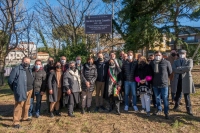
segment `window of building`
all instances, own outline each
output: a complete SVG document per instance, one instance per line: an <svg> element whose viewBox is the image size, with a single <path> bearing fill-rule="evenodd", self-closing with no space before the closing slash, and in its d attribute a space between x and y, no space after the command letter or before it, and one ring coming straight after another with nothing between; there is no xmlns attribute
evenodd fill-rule
<svg viewBox="0 0 200 133"><path fill-rule="evenodd" d="M189 36L191 37L187 37L188 42L189 41L193 41L195 39L194 36Z"/></svg>
<svg viewBox="0 0 200 133"><path fill-rule="evenodd" d="M13 54L11 54L11 57L13 57Z"/></svg>
<svg viewBox="0 0 200 133"><path fill-rule="evenodd" d="M17 54L17 57L19 57L19 54Z"/></svg>

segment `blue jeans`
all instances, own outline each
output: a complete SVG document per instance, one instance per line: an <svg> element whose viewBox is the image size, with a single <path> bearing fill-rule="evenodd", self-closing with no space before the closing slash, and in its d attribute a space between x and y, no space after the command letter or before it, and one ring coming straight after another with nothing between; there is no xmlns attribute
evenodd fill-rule
<svg viewBox="0 0 200 133"><path fill-rule="evenodd" d="M133 106L136 106L137 101L136 90L136 82L127 81L123 82L125 83L125 106L129 106L129 94L131 90L132 96L133 100L132 98Z"/></svg>
<svg viewBox="0 0 200 133"><path fill-rule="evenodd" d="M153 89L155 96L157 107L158 111L162 111L161 98L162 95L162 99L164 103L164 113L167 114L168 114L169 107L168 100L168 87L161 88L153 87Z"/></svg>
<svg viewBox="0 0 200 133"><path fill-rule="evenodd" d="M36 96L36 102L35 111L36 115L40 115L40 110L41 106L42 94L41 96L40 92L35 92L34 96ZM30 103L29 114L28 112L29 117L31 117L33 113L34 103L34 98L31 98Z"/></svg>

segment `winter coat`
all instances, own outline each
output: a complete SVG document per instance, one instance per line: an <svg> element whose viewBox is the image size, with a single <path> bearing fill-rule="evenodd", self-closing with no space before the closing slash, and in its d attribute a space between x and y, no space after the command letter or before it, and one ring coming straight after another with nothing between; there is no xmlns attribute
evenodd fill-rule
<svg viewBox="0 0 200 133"><path fill-rule="evenodd" d="M176 93L178 84L179 76L181 73L182 77L182 92L185 93L194 93L195 91L195 89L192 76L191 72L193 67L193 60L191 59L184 59L181 64L181 59L177 59L179 60L174 61L173 66L174 77L173 81L173 85L172 85L174 89L173 92L174 93Z"/></svg>
<svg viewBox="0 0 200 133"><path fill-rule="evenodd" d="M87 64L84 64L81 77L82 89L82 91L94 91L95 83L95 82L97 78L97 70L95 65L90 66L86 63ZM86 80L88 82L90 82L90 88L87 88L86 84Z"/></svg>
<svg viewBox="0 0 200 133"><path fill-rule="evenodd" d="M128 60L126 61L125 61L122 67L122 71L123 79L124 81L128 81L135 82L135 70L137 67L137 61L129 62Z"/></svg>
<svg viewBox="0 0 200 133"><path fill-rule="evenodd" d="M49 102L57 102L58 98L58 93L57 80L56 71L54 70L53 69L50 73L48 80L48 90L53 90L53 94L49 94ZM61 81L63 78L63 73L61 70ZM61 83L63 83L62 80ZM61 89L62 91L62 88Z"/></svg>
<svg viewBox="0 0 200 133"><path fill-rule="evenodd" d="M45 92L46 90L46 72L42 69L38 70L40 71L35 71L35 69L33 69L33 72L32 72L34 80L33 84L33 88L32 99L34 96L35 92Z"/></svg>
<svg viewBox="0 0 200 133"><path fill-rule="evenodd" d="M67 92L70 88L71 92L81 92L81 84L79 84L79 83L75 76L71 75L69 71L67 71L64 73L63 80L63 92ZM76 73L78 71L76 68ZM80 79L80 74L79 76L79 81Z"/></svg>
<svg viewBox="0 0 200 133"><path fill-rule="evenodd" d="M15 67L16 68L13 68L10 74L8 81L8 83L11 89L14 93L15 102L16 101L18 102L22 101L26 101L27 99L27 82L26 71L24 67L23 67L21 63L20 65ZM31 74L32 76L32 71L30 67L29 66L29 71Z"/></svg>
<svg viewBox="0 0 200 133"><path fill-rule="evenodd" d="M152 94L152 91L150 86L153 75L153 71L150 65L148 64L138 64L138 65L135 72L135 79L137 83L137 95L144 94L144 93L146 94L150 94L148 95ZM140 80L144 80L142 79L146 79L146 83L142 84L141 85Z"/></svg>
<svg viewBox="0 0 200 133"><path fill-rule="evenodd" d="M100 63L98 59L95 63L97 71L97 80L95 81L104 82L105 82L107 78L108 63L109 62L105 62L105 61L101 63L101 61Z"/></svg>
<svg viewBox="0 0 200 133"><path fill-rule="evenodd" d="M164 59L163 59L159 62L158 66L159 72L157 73L153 72L153 83L153 87L162 88L168 87L169 76L170 76L172 72L172 68L170 62ZM154 65L155 67L154 61L151 61L150 65L151 65L153 71L154 71Z"/></svg>
<svg viewBox="0 0 200 133"><path fill-rule="evenodd" d="M48 81L51 71L51 70L55 70L55 67L53 66L51 66L48 64L44 66L44 70L46 73L46 87L45 87L47 91L48 89Z"/></svg>
<svg viewBox="0 0 200 133"><path fill-rule="evenodd" d="M110 71L113 71L113 73L116 77L117 81L116 79L117 83L115 84L113 83L108 72L107 72L108 74L105 86L104 97L104 98L109 100L110 97L113 96L114 92L114 87L119 86L121 87L122 83L122 79L121 70L120 68L115 66L114 68L109 68L111 67L107 68L112 70ZM123 100L121 93L121 91L120 89L119 96L115 98L118 100Z"/></svg>

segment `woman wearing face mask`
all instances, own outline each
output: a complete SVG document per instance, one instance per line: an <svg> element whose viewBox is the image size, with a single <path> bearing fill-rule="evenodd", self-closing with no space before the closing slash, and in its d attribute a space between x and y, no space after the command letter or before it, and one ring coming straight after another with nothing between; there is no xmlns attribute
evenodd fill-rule
<svg viewBox="0 0 200 133"><path fill-rule="evenodd" d="M141 56L138 61L138 64L135 75L135 79L137 83L137 95L140 95L142 105L142 109L141 111L142 113L146 111L147 112L147 116L150 116L150 106L152 91L150 87L150 82L152 79L152 73L153 73L151 68L149 64L147 62L146 58L143 56Z"/></svg>
<svg viewBox="0 0 200 133"><path fill-rule="evenodd" d="M89 57L86 64L84 64L83 69L82 76L81 74L82 88L82 112L80 113L84 114L85 112L85 108L87 105L87 112L88 112L92 111L90 110L92 99L92 94L94 90L95 83L97 76L97 71L96 67L93 62L94 62L93 58Z"/></svg>
<svg viewBox="0 0 200 133"><path fill-rule="evenodd" d="M66 102L68 106L68 116L73 117L75 117L74 113L73 115L74 109L74 105L77 104L75 105L79 104L80 100L80 92L82 91L81 86L80 74L79 73L75 66L75 62L74 61L70 61L69 64L69 70L67 71L66 72L63 77L63 92L65 92L66 96L65 101L66 99L65 103Z"/></svg>
<svg viewBox="0 0 200 133"><path fill-rule="evenodd" d="M116 114L119 115L120 115L120 101L124 100L123 99L121 95L121 69L116 65L114 60L112 59L110 59L109 62L108 74L107 78L106 83L105 98L109 100L110 106L110 110L108 111L112 111L114 107L115 104L116 110Z"/></svg>
<svg viewBox="0 0 200 133"><path fill-rule="evenodd" d="M61 64L60 62L56 62L55 65L55 70L52 70L50 73L48 80L49 95L50 109L50 116L53 117L54 117L53 110L54 112L54 108L55 109L57 117L61 115L59 111L59 107L60 103L59 103L62 93L62 81L63 73L61 69Z"/></svg>

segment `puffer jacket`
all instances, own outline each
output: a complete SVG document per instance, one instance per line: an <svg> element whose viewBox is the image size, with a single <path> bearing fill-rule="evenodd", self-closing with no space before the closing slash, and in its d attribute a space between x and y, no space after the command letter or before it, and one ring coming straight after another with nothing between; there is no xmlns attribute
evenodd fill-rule
<svg viewBox="0 0 200 133"><path fill-rule="evenodd" d="M94 91L95 82L97 78L97 70L95 65L93 65L91 66L86 63L87 64L84 64L81 77L82 81L81 79L82 83L82 90L85 91ZM90 88L87 88L86 84L86 80L88 82L90 82Z"/></svg>
<svg viewBox="0 0 200 133"><path fill-rule="evenodd" d="M137 67L137 61L129 62L128 60L126 61L125 61L122 67L122 77L124 81L128 81L135 82L135 71Z"/></svg>

